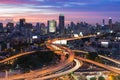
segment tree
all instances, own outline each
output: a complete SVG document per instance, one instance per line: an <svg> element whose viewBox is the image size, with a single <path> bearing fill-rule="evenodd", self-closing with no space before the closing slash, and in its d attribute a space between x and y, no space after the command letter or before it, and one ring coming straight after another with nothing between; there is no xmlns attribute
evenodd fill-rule
<svg viewBox="0 0 120 80"><path fill-rule="evenodd" d="M100 80L105 80L105 78L101 76L97 79Z"/></svg>
<svg viewBox="0 0 120 80"><path fill-rule="evenodd" d="M85 75L79 75L78 78L78 80L87 80Z"/></svg>
<svg viewBox="0 0 120 80"><path fill-rule="evenodd" d="M92 77L92 78L89 79L91 80L96 80L97 78L96 77Z"/></svg>
<svg viewBox="0 0 120 80"><path fill-rule="evenodd" d="M120 75L117 76L118 80L120 80Z"/></svg>
<svg viewBox="0 0 120 80"><path fill-rule="evenodd" d="M95 60L96 61L102 63L103 61L100 57L96 57Z"/></svg>
<svg viewBox="0 0 120 80"><path fill-rule="evenodd" d="M94 52L90 52L87 54L87 58L93 60L95 60L96 57L98 57L98 54Z"/></svg>
<svg viewBox="0 0 120 80"><path fill-rule="evenodd" d="M32 54L26 55L25 55L16 59L14 62L13 66L16 67L18 64L19 66L23 71L27 71L37 69L43 67L45 65L49 65L51 61L52 63L54 59L54 57L58 56L55 54L54 55L52 51L45 52L41 52L39 51Z"/></svg>

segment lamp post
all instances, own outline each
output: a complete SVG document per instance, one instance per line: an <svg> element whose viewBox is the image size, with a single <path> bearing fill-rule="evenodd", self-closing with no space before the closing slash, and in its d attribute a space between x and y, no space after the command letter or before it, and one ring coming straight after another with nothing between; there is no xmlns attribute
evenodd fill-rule
<svg viewBox="0 0 120 80"><path fill-rule="evenodd" d="M8 72L9 71L5 70L5 80L8 80Z"/></svg>

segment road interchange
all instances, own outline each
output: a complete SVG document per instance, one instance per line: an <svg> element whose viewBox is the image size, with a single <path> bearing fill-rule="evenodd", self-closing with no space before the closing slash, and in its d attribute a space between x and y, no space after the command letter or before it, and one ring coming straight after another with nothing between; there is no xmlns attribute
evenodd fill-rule
<svg viewBox="0 0 120 80"><path fill-rule="evenodd" d="M42 75L42 74L48 74L49 73L50 74L51 73L51 75L48 76L44 76L43 78L41 77L41 79L40 78L38 78L39 80L44 79L44 77L45 77L45 79L50 79L51 77L50 76L54 76L52 77L53 78L53 77L58 77L58 76L61 76L62 73L64 73L64 74L68 74L69 71L69 69L67 73L63 72L58 74L52 74L58 70L65 68L66 66L68 66L71 62L73 62L74 59L77 59L81 61L83 61L88 63L90 63L116 73L115 73L120 74L120 70L114 68L107 65L106 65L87 59L81 57L74 57L74 54L73 51L66 47L60 45L57 45L57 44L53 44L53 42L60 39L53 39L53 40L48 40L48 42L46 43L46 45L50 50L54 51L54 50L63 50L63 52L62 53L57 53L57 54L60 54L63 55L63 54L66 54L64 52L67 51L67 53L69 53L69 56L68 59L62 63L60 63L60 65L58 65L53 68L53 67L49 68L50 69L45 71L44 69L43 72L42 71L34 71L30 73L26 73L26 74L18 75L19 76L15 75L15 76L11 76L9 77L10 80L14 80L14 79L29 79L29 78L35 78L36 76ZM27 55L27 54L32 54L29 52L24 54L19 54L19 55L16 55L16 57L14 56L10 58L0 61L0 63L6 62L5 62L15 58L20 57L20 56ZM64 38L64 40L75 40L75 39L81 39L81 38L94 37L95 35L92 36L90 35L91 36L79 37L79 38L66 38L66 39ZM34 75L34 76L30 76L30 75ZM75 70L72 70L72 71L75 71ZM61 65L63 65L62 67ZM57 68L54 68L57 67ZM53 47L53 46L55 46ZM56 49L55 48L56 47ZM49 71L49 70L51 70ZM49 72L51 72L49 73ZM43 73L41 74L41 73ZM62 40L62 39L61 39ZM34 52L34 51L33 51ZM81 51L82 52L82 51ZM84 52L83 52L84 53ZM55 76L56 75L56 76Z"/></svg>

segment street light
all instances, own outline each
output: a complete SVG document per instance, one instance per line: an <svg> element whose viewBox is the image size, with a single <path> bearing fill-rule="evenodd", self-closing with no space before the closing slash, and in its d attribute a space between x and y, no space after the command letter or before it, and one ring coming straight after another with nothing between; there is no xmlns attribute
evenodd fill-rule
<svg viewBox="0 0 120 80"><path fill-rule="evenodd" d="M8 80L8 72L9 71L5 70L5 80Z"/></svg>

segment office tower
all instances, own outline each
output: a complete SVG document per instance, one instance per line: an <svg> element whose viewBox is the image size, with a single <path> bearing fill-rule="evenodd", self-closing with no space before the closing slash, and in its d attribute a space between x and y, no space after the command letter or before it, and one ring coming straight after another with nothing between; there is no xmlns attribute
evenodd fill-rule
<svg viewBox="0 0 120 80"><path fill-rule="evenodd" d="M96 25L96 30L99 31L100 31L100 27L101 27L97 22Z"/></svg>
<svg viewBox="0 0 120 80"><path fill-rule="evenodd" d="M71 22L70 25L72 31L76 30L75 29L75 25L74 22Z"/></svg>
<svg viewBox="0 0 120 80"><path fill-rule="evenodd" d="M36 32L40 34L40 30L41 32L40 28L41 29L40 27L40 23L36 23L36 27L35 28Z"/></svg>
<svg viewBox="0 0 120 80"><path fill-rule="evenodd" d="M41 33L39 34L43 35L47 34L47 28L46 28L44 23L41 23L40 26Z"/></svg>
<svg viewBox="0 0 120 80"><path fill-rule="evenodd" d="M111 30L113 28L112 23L112 19L113 18L109 17L109 22L108 23Z"/></svg>
<svg viewBox="0 0 120 80"><path fill-rule="evenodd" d="M12 28L14 27L14 23L9 22L5 25L7 26L5 27Z"/></svg>
<svg viewBox="0 0 120 80"><path fill-rule="evenodd" d="M48 32L51 33L55 33L56 31L56 21L55 20L52 20L48 21Z"/></svg>
<svg viewBox="0 0 120 80"><path fill-rule="evenodd" d="M12 32L14 28L14 23L8 22L6 25L7 28Z"/></svg>
<svg viewBox="0 0 120 80"><path fill-rule="evenodd" d="M10 43L6 43L7 47L8 50L10 47Z"/></svg>
<svg viewBox="0 0 120 80"><path fill-rule="evenodd" d="M105 24L105 20L103 18L102 23L104 26Z"/></svg>
<svg viewBox="0 0 120 80"><path fill-rule="evenodd" d="M20 27L24 27L25 25L25 19L20 19Z"/></svg>
<svg viewBox="0 0 120 80"><path fill-rule="evenodd" d="M65 24L64 26L65 22L65 19L63 14L60 14L59 19L59 30L60 34L64 34L65 28Z"/></svg>
<svg viewBox="0 0 120 80"><path fill-rule="evenodd" d="M21 31L25 31L23 32L26 37L31 37L32 35L33 29L33 25L31 23L26 23L24 28L23 26L23 29L25 29Z"/></svg>
<svg viewBox="0 0 120 80"><path fill-rule="evenodd" d="M0 23L0 34L3 30L3 23Z"/></svg>
<svg viewBox="0 0 120 80"><path fill-rule="evenodd" d="M19 22L19 30L22 31L25 27L25 19L23 18L24 19L20 19Z"/></svg>
<svg viewBox="0 0 120 80"><path fill-rule="evenodd" d="M33 27L32 23L25 23L25 25L24 26L28 29L33 29Z"/></svg>
<svg viewBox="0 0 120 80"><path fill-rule="evenodd" d="M0 44L0 53L2 50L2 46Z"/></svg>
<svg viewBox="0 0 120 80"><path fill-rule="evenodd" d="M3 23L0 23L0 29L3 29Z"/></svg>

